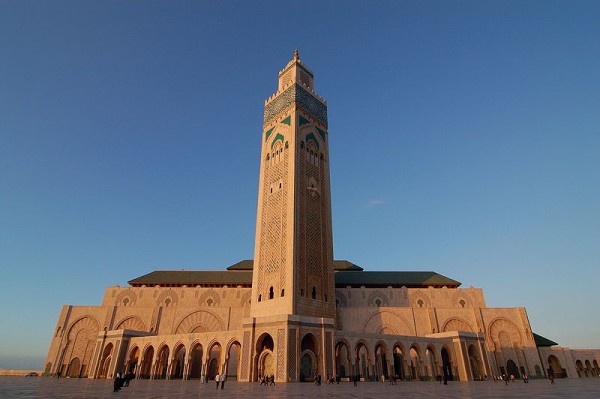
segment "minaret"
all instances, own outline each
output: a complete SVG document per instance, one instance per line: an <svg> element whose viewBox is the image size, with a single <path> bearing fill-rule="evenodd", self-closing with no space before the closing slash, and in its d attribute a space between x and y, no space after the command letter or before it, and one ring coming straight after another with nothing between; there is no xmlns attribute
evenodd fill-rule
<svg viewBox="0 0 600 399"><path fill-rule="evenodd" d="M327 124L327 102L314 91L314 75L300 59L297 49L293 58L279 74L278 91L265 101L257 216L251 310L251 317L282 315L293 315L330 318L335 318L335 303L329 160Z"/></svg>

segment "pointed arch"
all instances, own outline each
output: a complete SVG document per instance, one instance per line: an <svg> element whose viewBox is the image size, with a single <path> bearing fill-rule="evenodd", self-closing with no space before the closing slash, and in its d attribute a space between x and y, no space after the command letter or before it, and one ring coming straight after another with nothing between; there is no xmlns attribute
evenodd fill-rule
<svg viewBox="0 0 600 399"><path fill-rule="evenodd" d="M128 316L123 319L116 324L115 330L125 329L129 330L142 331L147 331L145 324L139 317L135 316Z"/></svg>
<svg viewBox="0 0 600 399"><path fill-rule="evenodd" d="M379 333L412 336L415 335L414 330L408 322L401 316L389 310L384 310L382 311L378 311L372 314L365 324L364 331L366 333Z"/></svg>
<svg viewBox="0 0 600 399"><path fill-rule="evenodd" d="M442 332L457 331L474 332L473 328L471 327L469 323L462 319L458 317L451 317L443 324Z"/></svg>
<svg viewBox="0 0 600 399"><path fill-rule="evenodd" d="M176 334L187 333L207 332L220 331L224 330L223 324L219 317L211 312L204 310L198 310L190 313L179 322L176 329Z"/></svg>

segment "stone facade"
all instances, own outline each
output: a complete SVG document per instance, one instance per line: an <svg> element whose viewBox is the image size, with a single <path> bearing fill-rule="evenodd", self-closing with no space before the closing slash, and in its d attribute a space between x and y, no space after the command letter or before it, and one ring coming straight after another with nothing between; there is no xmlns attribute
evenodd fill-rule
<svg viewBox="0 0 600 399"><path fill-rule="evenodd" d="M354 375L369 381L393 376L406 380L426 380L442 376L465 381L506 374L535 377L553 376L573 378L599 376L600 350L572 350L537 342L524 308L487 308L482 288L459 288L458 282L432 272L366 272L355 264L334 261L329 180L327 102L314 92L314 75L296 55L279 74L278 91L265 102L254 261L244 261L220 272L155 272L130 281L131 287L107 287L101 306L64 306L59 316L45 365L45 373L73 377L110 378L117 373L132 372L139 378L183 379L212 378L218 373L239 381L255 381L266 374L278 381L307 381L317 374L347 378Z"/></svg>

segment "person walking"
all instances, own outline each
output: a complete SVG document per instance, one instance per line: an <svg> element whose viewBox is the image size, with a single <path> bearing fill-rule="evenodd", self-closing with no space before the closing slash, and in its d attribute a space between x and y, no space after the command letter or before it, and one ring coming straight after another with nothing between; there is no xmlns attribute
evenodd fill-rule
<svg viewBox="0 0 600 399"><path fill-rule="evenodd" d="M220 380L220 375L217 373L215 377L216 387L217 390L219 388Z"/></svg>
<svg viewBox="0 0 600 399"><path fill-rule="evenodd" d="M224 373L221 377L221 389L224 389L224 384L226 380L226 376Z"/></svg>
<svg viewBox="0 0 600 399"><path fill-rule="evenodd" d="M121 374L117 373L113 384L113 392L118 392L121 388L121 380L120 375Z"/></svg>

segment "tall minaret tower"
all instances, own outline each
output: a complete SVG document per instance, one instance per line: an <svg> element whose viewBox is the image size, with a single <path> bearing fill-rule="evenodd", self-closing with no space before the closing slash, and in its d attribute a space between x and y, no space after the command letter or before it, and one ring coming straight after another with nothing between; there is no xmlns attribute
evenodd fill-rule
<svg viewBox="0 0 600 399"><path fill-rule="evenodd" d="M300 59L296 50L293 58L279 74L278 91L265 101L255 246L251 316L256 317L278 314L335 318L335 304L329 162L326 101L314 92L313 74Z"/></svg>
<svg viewBox="0 0 600 399"><path fill-rule="evenodd" d="M313 74L301 60L296 50L293 58L279 74L278 91L265 101L263 129L261 139L261 157L250 317L244 321L244 334L242 348L242 380L254 381L261 375L274 374L277 381L297 381L317 373L324 375L333 374L334 354L333 338L335 315L335 297L327 119L327 102L314 92Z"/></svg>

